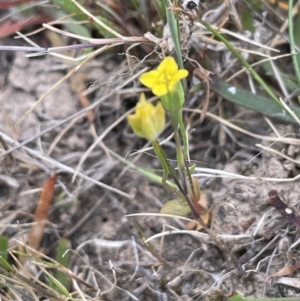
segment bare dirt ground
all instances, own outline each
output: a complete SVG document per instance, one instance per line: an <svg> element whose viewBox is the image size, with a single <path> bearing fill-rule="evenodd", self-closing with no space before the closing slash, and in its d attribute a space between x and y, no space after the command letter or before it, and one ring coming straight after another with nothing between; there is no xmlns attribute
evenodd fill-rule
<svg viewBox="0 0 300 301"><path fill-rule="evenodd" d="M269 141L258 139L234 131L208 117L203 124L199 124L199 115L184 114L194 130L190 133L191 157L198 167L227 171L231 176L206 177L204 170L196 170L210 209L215 213L210 227L219 238L219 244L206 233L192 230L184 231L187 222L178 218L167 218L148 216L135 217L147 238L168 231L163 240L161 235L149 241L163 262L146 250L129 213L157 213L165 201L173 197L159 185L152 183L124 164L109 157L99 142L80 166L80 173L72 183L73 173L84 154L94 141L90 123L84 114L61 125L59 123L82 109L78 97L71 89L68 81L58 87L20 123L16 126L17 122L36 101L66 74L68 67L51 57L26 58L24 53L0 52L1 67L0 80L1 89L0 132L9 147L15 146L13 142L22 142L48 129L53 129L26 144L27 148L21 148L1 159L1 232L9 237L12 249L21 236L17 221L26 240L41 187L50 174L57 173L59 179L55 192L55 198L41 246L46 254L52 256L55 244L60 237L69 237L73 251L70 269L80 277L106 293L100 300L225 300L223 295L235 290L247 296L259 297L299 296L300 285L296 272L292 275L277 277L266 281L267 277L285 266L295 264L298 260L298 230L269 204L268 192L274 189L290 204L296 207L299 202L300 189L297 181L291 179L299 174L298 161L300 151L299 146L288 143L275 143L275 148L293 158L296 163L269 152L260 150L255 144L271 145ZM145 141L134 137L122 115L129 109L133 108L136 101L136 93L124 89L101 102L94 110L97 136L103 135L104 144L122 157L148 168L160 168L151 150L142 154L131 154L147 146ZM129 76L121 69L119 56L109 55L98 58L84 68L87 95L92 103L97 101ZM270 136L271 130L262 116L223 102L223 107L230 117L245 128L260 135ZM274 123L279 134L294 138L297 132L291 125L278 124ZM170 158L175 158L174 144L171 140L165 147ZM117 193L103 188L99 182L114 187ZM288 278L295 281L294 286L284 284ZM210 104L210 112L214 112L217 101ZM170 128L162 136L170 134ZM112 125L120 117L120 122Z"/></svg>

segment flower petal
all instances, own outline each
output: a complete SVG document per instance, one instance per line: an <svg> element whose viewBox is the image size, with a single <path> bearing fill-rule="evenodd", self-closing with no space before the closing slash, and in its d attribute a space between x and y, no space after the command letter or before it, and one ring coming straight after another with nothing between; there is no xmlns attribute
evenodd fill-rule
<svg viewBox="0 0 300 301"><path fill-rule="evenodd" d="M167 74L171 76L178 71L178 66L174 58L170 56L168 56L161 62L157 69L157 71L161 74Z"/></svg>
<svg viewBox="0 0 300 301"><path fill-rule="evenodd" d="M165 84L161 84L159 83L153 87L152 92L154 95L158 96L162 96L168 93L169 91L169 89L167 85Z"/></svg>
<svg viewBox="0 0 300 301"><path fill-rule="evenodd" d="M153 123L157 133L156 135L157 135L164 129L165 125L165 110L161 102L158 102L153 111L151 115L152 117Z"/></svg>
<svg viewBox="0 0 300 301"><path fill-rule="evenodd" d="M145 96L144 93L141 93L139 101L136 106L136 114L141 120L141 121L145 118L154 110L154 106L149 102L147 101Z"/></svg>
<svg viewBox="0 0 300 301"><path fill-rule="evenodd" d="M142 126L143 136L150 141L156 140L158 133L152 122L151 118L147 118L143 120Z"/></svg>
<svg viewBox="0 0 300 301"><path fill-rule="evenodd" d="M140 137L144 137L143 134L142 128L142 124L140 119L136 114L132 114L127 116L127 119L130 126L136 135Z"/></svg>
<svg viewBox="0 0 300 301"><path fill-rule="evenodd" d="M142 103L145 102L143 103L147 102L147 100L145 94L146 93L141 93L139 98L139 102L137 103Z"/></svg>
<svg viewBox="0 0 300 301"><path fill-rule="evenodd" d="M153 71L146 72L141 75L139 79L142 84L151 89L156 85L158 81L159 73L157 70L151 70Z"/></svg>
<svg viewBox="0 0 300 301"><path fill-rule="evenodd" d="M181 69L179 70L173 75L172 80L172 84L174 84L174 85L179 81L184 78L188 76L188 71L185 69Z"/></svg>

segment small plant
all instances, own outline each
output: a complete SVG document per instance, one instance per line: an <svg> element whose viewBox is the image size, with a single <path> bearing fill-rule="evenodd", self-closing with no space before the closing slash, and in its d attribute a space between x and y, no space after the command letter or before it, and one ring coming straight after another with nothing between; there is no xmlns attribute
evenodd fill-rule
<svg viewBox="0 0 300 301"><path fill-rule="evenodd" d="M174 218L190 222L179 229L171 228L170 232L160 233L147 239L142 228L134 218L133 222L142 239L143 244L160 265L171 266L167 259L149 244L149 240L172 233L191 234L206 239L222 252L215 257L224 257L224 262L240 276L244 274L243 266L232 250L235 246L226 242L238 241L237 235L219 235L214 228L214 222L222 203L209 210L204 202L199 180L195 173L197 168L190 157L191 130L183 111L198 113L197 121L201 126L206 117L214 118L219 128L228 130L230 137L235 137L231 130L263 140L265 136L247 132L241 117L234 125L222 104L223 99L269 117L275 117L284 122L300 124L300 110L295 101L291 104L282 100L298 99L300 79L299 38L295 29L300 24L299 14L293 23L292 0L288 9L289 27L288 36L291 52L291 64L294 74L286 74L272 63L283 56L271 56L269 52L278 51L271 45L265 45L247 37L242 31L245 27L254 32L253 20L255 1L245 0L235 4L230 0L225 1L225 13L213 25L203 20L196 10L201 5L200 1L173 1L165 0L97 1L88 8L90 1L62 0L52 0L52 6L40 9L54 20L46 24L43 14L43 29L49 30L53 35L51 39L61 46L47 48L33 47L21 50L36 51L35 56L50 54L77 65L70 71L48 91L18 120L19 125L54 90L66 80L75 78L74 91L85 108L66 119L57 121L54 126L18 144L5 135L0 136L3 149L0 156L11 155L10 161L14 163L13 152L54 129L72 121L53 142L47 153L25 149L36 161L46 162L44 170L54 169L59 175L53 176L49 187L42 193L28 240L18 241L19 250L9 248L9 239L5 236L0 236L0 293L4 292L5 300L21 300L25 291L29 291L34 299L65 300L94 300L98 298L110 300L124 300L108 294L119 288L117 282L126 282L126 273L109 261L110 280L84 260L88 257L72 251L70 236L85 223L98 208L93 206L90 215L79 220L77 228L69 232L62 229L56 232L60 238L51 255L56 253L55 259L46 256L40 248L56 188L56 180L60 178L60 171L93 183L105 190L131 200L131 196L119 189L96 180L89 173L81 172L83 164L95 147L100 146L107 158L113 157L137 171L149 180L160 184L172 197L162 201L163 205L159 212L152 215ZM130 79L122 74L117 85L109 85L104 98L90 103L83 91L86 85L80 73L85 65L104 52L114 53L114 47L122 47ZM159 170L153 170L131 162L108 147L102 141L107 133L119 122L126 120L135 135L147 140L160 164ZM93 141L86 152L78 160L78 167L70 168L50 156L57 143L74 124L78 118L86 114ZM98 135L93 110L125 87L133 88L130 96L138 100L135 111L125 112L119 120ZM243 67L229 78L205 69L221 63L210 58L210 51L216 45L223 48L222 58L229 61L227 72L235 61ZM175 159L168 155L165 146L160 140L168 121L171 125L172 141L175 146ZM239 301L258 301L270 299L253 299L234 293L229 295L222 292L220 300ZM211 94L218 94L217 106L220 117L208 111ZM195 96L203 98L202 109L187 108L188 100ZM291 141L275 132L277 137L266 137L266 141L300 144L297 139ZM197 41L201 50L192 47L192 38L196 27L206 32ZM147 273L139 264L140 249L134 250L136 265L133 275ZM82 268L80 278L71 268L74 253L82 261L78 267ZM178 279L196 275L199 271L191 270L184 263L183 272ZM81 41L79 45L64 45L60 35ZM222 286L222 273L208 272L218 286ZM223 27L230 16L238 32L228 31ZM240 21L234 6L244 5L245 19ZM245 78L240 82L237 76L244 73L253 91L248 91L244 86ZM297 264L286 272L274 273L272 277L287 275L298 270ZM178 299L173 290L160 278L159 286L169 290ZM241 235L241 239L248 238L247 244L253 243L252 235ZM202 256L210 252L210 245L206 244ZM248 49L243 44L258 47L259 51ZM82 50L79 57L73 57L74 50ZM151 92L155 97L155 104L148 100ZM279 77L282 82L276 86L273 79ZM277 301L296 301L292 298L281 298ZM259 177L255 180L268 182L269 178ZM32 274L27 271L27 264L34 268ZM251 53L253 60L247 59L245 53ZM150 60L157 64L149 70ZM128 291L131 300L139 300ZM143 84L141 93L134 89ZM240 48L233 44L241 39ZM216 169L210 169L213 176L217 174ZM100 243L110 244L109 240L104 239ZM245 174L234 176L245 179ZM125 278L119 281L118 273ZM17 3L25 3L29 1L13 1ZM114 244L123 247L123 242ZM209 129L209 140L213 130ZM283 93L278 92L278 86L282 89ZM164 299L163 291L159 298ZM264 71L257 69L258 64ZM26 278L21 271L26 271ZM16 283L20 290L15 290ZM226 173L219 172L220 177Z"/></svg>
<svg viewBox="0 0 300 301"><path fill-rule="evenodd" d="M143 84L150 88L155 95L158 96L163 104L163 108L159 102L155 108L151 104L146 102L144 94L141 94L140 100L137 106L136 114L127 116L129 124L138 136L146 138L151 142L156 155L162 167L163 171L161 182L165 187L177 195L178 200L173 200L165 205L162 209L164 213L170 213L174 212L174 206L179 214L182 206L182 214L186 214L186 205L187 203L196 220L204 224L200 217L199 196L196 192L199 188L196 183L192 180L191 171L188 160L189 156L188 149L183 146L187 145L186 130L183 123L181 110L184 103L184 94L182 85L180 80L188 76L188 71L184 69L178 69L178 65L173 57L165 57L156 70L147 72L141 75L140 80ZM157 137L164 127L165 121L165 114L164 109L170 113L171 122L174 132L174 137L176 145L177 163L176 169L172 167L163 149L157 141ZM167 183L168 181L169 175L176 185L177 189Z"/></svg>

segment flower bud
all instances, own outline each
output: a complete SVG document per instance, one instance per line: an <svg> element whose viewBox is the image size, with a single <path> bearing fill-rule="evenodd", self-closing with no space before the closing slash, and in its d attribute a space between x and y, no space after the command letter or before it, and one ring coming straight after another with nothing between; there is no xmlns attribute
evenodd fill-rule
<svg viewBox="0 0 300 301"><path fill-rule="evenodd" d="M143 92L140 96L139 102L137 103L136 110L135 114L131 114L126 117L128 121L130 126L137 136L145 138L151 141L155 140L159 134L163 129L165 125L165 110L161 102L158 102L156 106L154 106L146 100L144 93Z"/></svg>

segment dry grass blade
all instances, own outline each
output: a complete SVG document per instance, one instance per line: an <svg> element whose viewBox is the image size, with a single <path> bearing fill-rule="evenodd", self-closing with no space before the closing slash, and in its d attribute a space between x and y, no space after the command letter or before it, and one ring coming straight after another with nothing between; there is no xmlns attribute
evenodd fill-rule
<svg viewBox="0 0 300 301"><path fill-rule="evenodd" d="M110 97L120 90L125 86L133 81L137 78L149 68L143 68L143 69L136 73L128 79L123 82L118 86L114 89L111 89L110 92L102 97L97 101L92 104L88 107L81 110L59 122L53 126L50 127L36 135L35 135L13 147L6 151L1 154L0 153L0 158L11 153L16 150L47 133L69 121L83 114L96 107L102 102ZM6 136L9 140L11 139L7 136L3 134L3 136ZM30 112L27 113L30 114Z"/></svg>
<svg viewBox="0 0 300 301"><path fill-rule="evenodd" d="M35 108L49 95L56 89L65 81L69 78L75 73L85 64L90 61L96 56L113 46L104 46L91 55L81 63L79 64L74 68L65 76L54 85L53 87L40 97L40 99L26 112L18 121L16 125L17 125L25 119L28 115L32 113Z"/></svg>
<svg viewBox="0 0 300 301"><path fill-rule="evenodd" d="M209 72L205 70L198 68L194 70L194 72L197 78L200 80L204 81L206 85L206 93L202 111L200 117L200 123L204 122L205 116L209 106L210 88Z"/></svg>
<svg viewBox="0 0 300 301"><path fill-rule="evenodd" d="M294 138L283 137L279 137L265 136L248 131L241 127L236 125L228 120L211 113L207 112L206 116L211 118L219 122L228 127L238 131L249 136L260 140L278 142L289 144L300 145L300 139ZM184 111L193 112L195 112L201 114L203 110L191 109L184 109Z"/></svg>
<svg viewBox="0 0 300 301"><path fill-rule="evenodd" d="M291 274L292 274L300 268L300 262L297 262L297 263L293 265L289 265L284 267L277 272L272 274L267 277L266 281L268 281L273 278L276 277L280 277L285 276Z"/></svg>
<svg viewBox="0 0 300 301"><path fill-rule="evenodd" d="M76 1L75 0L71 0L80 10L90 18L96 23L103 27L106 30L112 34L118 37L122 37L122 35L121 35L112 29L102 22L92 14L88 12L85 8Z"/></svg>
<svg viewBox="0 0 300 301"><path fill-rule="evenodd" d="M53 159L48 157L41 153L32 149L25 147L24 146L24 150L33 157L42 160L43 162L51 165L58 169L60 169L70 174L74 174L75 170L72 168ZM98 186L110 191L111 191L124 197L130 199L133 197L126 193L99 181L96 180L84 174L85 173L78 172L78 176L95 184ZM16 149L20 148L20 144L19 144L15 141L2 133L2 136L7 142L17 146L13 147L11 150L15 148ZM18 153L14 156L18 156ZM92 106L95 104L91 105Z"/></svg>

